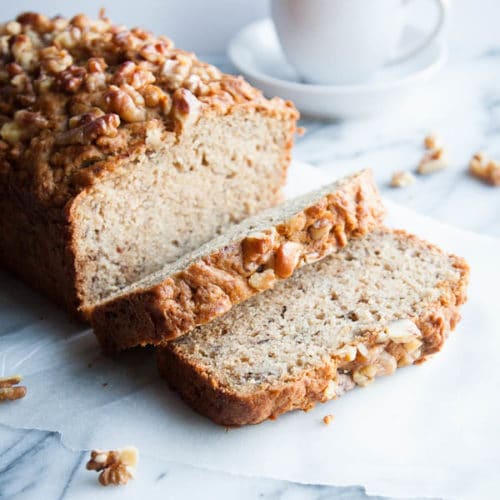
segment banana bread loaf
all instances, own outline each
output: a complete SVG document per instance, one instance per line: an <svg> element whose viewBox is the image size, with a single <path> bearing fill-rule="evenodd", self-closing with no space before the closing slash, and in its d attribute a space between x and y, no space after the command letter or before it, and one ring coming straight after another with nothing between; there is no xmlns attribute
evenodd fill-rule
<svg viewBox="0 0 500 500"><path fill-rule="evenodd" d="M247 216L280 202L298 115L293 105L278 98L269 100L239 77L226 75L187 52L175 48L167 37L155 37L142 29L116 26L104 17L94 21L80 14L70 20L27 12L0 27L0 262L73 312L79 311L85 316L93 304L205 242Z"/></svg>
<svg viewBox="0 0 500 500"><path fill-rule="evenodd" d="M196 410L222 425L254 424L294 409L309 409L316 403L335 398L356 385L367 386L376 376L392 374L397 367L421 362L441 348L448 334L460 319L458 308L465 300L469 269L463 259L443 253L436 247L403 232L380 229L352 241L337 253L299 270L289 279L235 307L225 315L158 350L158 366L169 384Z"/></svg>
<svg viewBox="0 0 500 500"><path fill-rule="evenodd" d="M227 232L150 276L126 288L105 302L96 306L91 317L92 326L105 351L110 352L138 345L161 344L178 336L225 313L234 305L274 285L277 280L289 278L296 269L307 263L313 262L344 246L349 239L364 234L380 225L384 214L384 209L371 172L366 170L311 193L249 218L232 228Z"/></svg>

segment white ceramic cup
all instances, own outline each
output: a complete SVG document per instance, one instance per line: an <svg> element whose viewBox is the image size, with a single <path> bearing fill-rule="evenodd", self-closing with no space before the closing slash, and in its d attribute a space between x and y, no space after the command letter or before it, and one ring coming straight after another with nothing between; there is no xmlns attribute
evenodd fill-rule
<svg viewBox="0 0 500 500"><path fill-rule="evenodd" d="M401 62L421 51L441 33L444 27L447 15L447 0L426 0L437 5L435 19L429 22L429 33L414 46L399 48L403 28L409 23L407 7L413 0L271 0L271 8L272 16L283 51L288 61L306 81L318 84L346 84L361 83L382 66Z"/></svg>

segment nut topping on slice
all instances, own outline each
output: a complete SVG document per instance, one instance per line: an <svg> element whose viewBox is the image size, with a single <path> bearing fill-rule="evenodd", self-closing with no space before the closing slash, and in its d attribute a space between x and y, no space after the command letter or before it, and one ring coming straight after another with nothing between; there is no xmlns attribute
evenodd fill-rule
<svg viewBox="0 0 500 500"><path fill-rule="evenodd" d="M135 476L135 471L138 460L138 450L131 446L118 450L109 451L95 450L91 451L91 457L85 466L89 470L94 470L100 473L99 478L99 482L104 486L111 484L117 485L126 483Z"/></svg>
<svg viewBox="0 0 500 500"><path fill-rule="evenodd" d="M276 280L276 276L274 270L268 269L262 272L256 272L249 277L248 281L249 285L253 288L257 290L262 291L271 288Z"/></svg>
<svg viewBox="0 0 500 500"><path fill-rule="evenodd" d="M300 243L288 241L281 244L277 251L275 256L274 271L279 278L287 278L291 276L299 263L302 251L302 246Z"/></svg>
<svg viewBox="0 0 500 500"><path fill-rule="evenodd" d="M417 338L421 337L421 332L412 320L406 319L391 322L386 328L389 339L396 343L407 343L412 341Z"/></svg>

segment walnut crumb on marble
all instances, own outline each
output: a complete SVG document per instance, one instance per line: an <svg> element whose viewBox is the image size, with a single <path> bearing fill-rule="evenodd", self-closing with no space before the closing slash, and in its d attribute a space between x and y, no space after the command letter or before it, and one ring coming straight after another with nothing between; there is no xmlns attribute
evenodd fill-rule
<svg viewBox="0 0 500 500"><path fill-rule="evenodd" d="M444 148L441 148L429 150L424 156L420 162L417 171L420 174L425 175L430 174L439 170L446 168L449 164L448 158Z"/></svg>
<svg viewBox="0 0 500 500"><path fill-rule="evenodd" d="M138 450L134 447L130 446L122 449L109 451L97 450L92 450L90 459L86 465L87 470L93 470L100 472L99 477L99 482L104 486L111 484L118 485L127 484L130 479L134 478L138 459Z"/></svg>
<svg viewBox="0 0 500 500"><path fill-rule="evenodd" d="M427 151L424 155L419 164L417 170L418 174L425 175L429 174L445 168L449 165L448 156L440 138L435 134L428 134L424 139L424 146Z"/></svg>
<svg viewBox="0 0 500 500"><path fill-rule="evenodd" d="M324 424L328 425L333 422L334 418L334 416L333 414L329 414L325 416L324 415L323 420Z"/></svg>
<svg viewBox="0 0 500 500"><path fill-rule="evenodd" d="M407 171L395 171L392 176L390 185L393 187L397 187L400 188L409 186L415 182L415 176L411 172Z"/></svg>
<svg viewBox="0 0 500 500"><path fill-rule="evenodd" d="M469 165L469 172L474 176L491 185L498 186L500 185L500 162L486 158L484 154L478 151L471 159Z"/></svg>
<svg viewBox="0 0 500 500"><path fill-rule="evenodd" d="M2 378L0 378L0 401L16 400L25 397L27 390L25 386L21 386L19 385L23 378L19 375L13 375L13 376Z"/></svg>

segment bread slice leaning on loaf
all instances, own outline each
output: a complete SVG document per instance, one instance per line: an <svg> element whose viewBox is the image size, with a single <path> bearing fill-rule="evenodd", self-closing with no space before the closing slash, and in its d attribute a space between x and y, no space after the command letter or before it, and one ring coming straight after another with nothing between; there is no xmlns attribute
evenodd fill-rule
<svg viewBox="0 0 500 500"><path fill-rule="evenodd" d="M213 240L156 273L134 284L95 308L90 321L102 346L107 352L140 345L165 343L225 313L236 304L272 286L279 280L289 278L297 268L320 259L345 245L350 238L360 236L380 225L384 214L384 207L370 171L366 170L248 219Z"/></svg>
<svg viewBox="0 0 500 500"><path fill-rule="evenodd" d="M281 202L298 113L291 103L278 98L268 99L241 78L221 73L218 69L197 59L194 54L176 49L170 39L139 29L113 25L107 18L93 20L81 14L69 19L25 12L14 21L0 25L2 48L0 67L0 263L72 311L86 317L94 304L203 244L241 220Z"/></svg>
<svg viewBox="0 0 500 500"><path fill-rule="evenodd" d="M158 367L168 383L192 408L222 425L254 424L295 409L309 410L316 403L336 398L356 385L366 386L377 376L392 374L397 367L421 362L439 350L459 319L458 307L465 301L469 270L463 259L443 253L440 249L404 232L380 229L352 241L339 252L300 270L288 280L278 283L275 287L233 308L229 313L158 350Z"/></svg>

